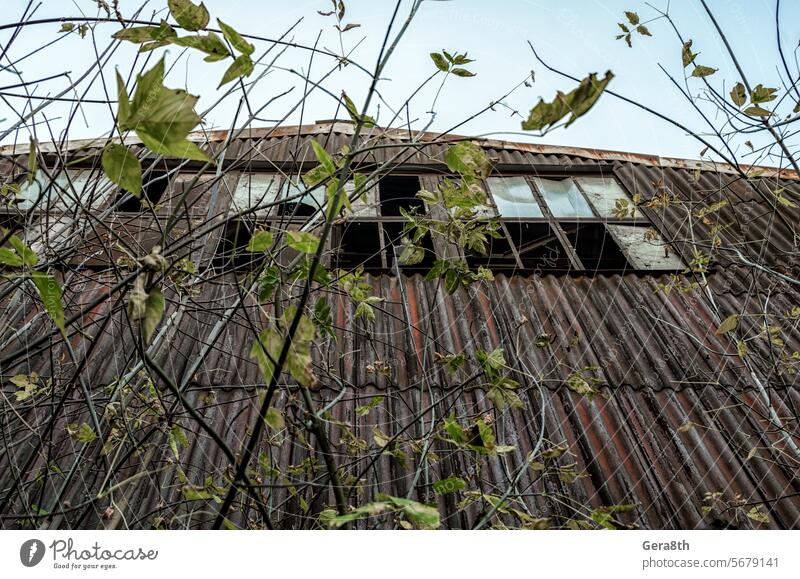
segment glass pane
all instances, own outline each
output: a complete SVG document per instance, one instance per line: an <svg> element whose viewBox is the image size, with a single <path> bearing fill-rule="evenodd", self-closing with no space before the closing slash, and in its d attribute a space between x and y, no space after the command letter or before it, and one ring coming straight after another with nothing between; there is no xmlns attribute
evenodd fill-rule
<svg viewBox="0 0 800 579"><path fill-rule="evenodd" d="M232 205L232 209L237 212L243 211L259 205L267 205L274 202L278 191L278 179L277 175L271 174L247 173L240 176L233 194ZM270 207L266 207L258 213L264 213L269 211Z"/></svg>
<svg viewBox="0 0 800 579"><path fill-rule="evenodd" d="M352 201L352 217L377 217L379 214L378 190L374 185L368 184L362 198ZM352 181L348 181L345 186L346 193L350 198L356 189Z"/></svg>
<svg viewBox="0 0 800 579"><path fill-rule="evenodd" d="M295 197L289 203L297 203L311 207L315 211L325 207L326 191L325 187L321 185L316 187L313 191L304 194L299 197L297 195L305 192L308 189L302 181L296 182L288 178L285 179L281 188L281 198Z"/></svg>
<svg viewBox="0 0 800 579"><path fill-rule="evenodd" d="M547 179L535 178L535 182L546 201L554 217L593 217L594 215L586 201L572 179L555 180Z"/></svg>
<svg viewBox="0 0 800 579"><path fill-rule="evenodd" d="M580 177L576 179L584 191L590 202L600 217L616 218L616 209L618 200L628 201L628 212L624 218L633 219L643 219L641 212L633 206L628 196L616 180L610 177ZM629 210L634 209L633 215Z"/></svg>
<svg viewBox="0 0 800 579"><path fill-rule="evenodd" d="M23 181L18 196L18 207L23 210L28 209L34 204L43 190L45 195L37 207L40 211L57 209L68 211L75 209L78 201L86 207L91 199L95 207L108 197L115 187L108 178L98 172L69 170L60 172L52 182L42 170L37 170L33 182Z"/></svg>
<svg viewBox="0 0 800 579"><path fill-rule="evenodd" d="M669 244L665 242L658 232L651 227L627 225L614 225L608 224L607 228L624 252L634 268L644 270L678 270L684 268L684 264Z"/></svg>
<svg viewBox="0 0 800 579"><path fill-rule="evenodd" d="M531 190L529 185L524 177L488 177L487 183L500 215L507 218L512 217L543 217L542 212Z"/></svg>

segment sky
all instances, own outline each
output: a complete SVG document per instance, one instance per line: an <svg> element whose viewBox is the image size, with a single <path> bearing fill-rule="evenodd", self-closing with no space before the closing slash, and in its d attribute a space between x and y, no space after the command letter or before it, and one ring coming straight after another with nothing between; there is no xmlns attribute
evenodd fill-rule
<svg viewBox="0 0 800 579"><path fill-rule="evenodd" d="M541 97L551 101L557 90L570 91L576 83L550 73L534 59L528 41L550 65L581 79L591 72L616 74L609 88L694 128L705 130L702 119L665 73L673 74L681 86L697 90L700 79L684 80L680 42L668 22L640 0L505 1L465 0L439 1L425 0L398 44L378 84L380 95L369 112L382 124L393 118L392 110L403 110L399 125L410 119L411 127L469 135L548 144L598 148L696 159L704 147L678 129L606 94L591 111L568 128L555 130L543 136L521 131L520 122ZM396 2L387 0L350 0L343 21L360 24L340 37L334 27L335 19L317 14L330 9L330 0L297 1L205 0L214 24L217 17L242 32L275 40L295 24L286 39L306 46L315 44L337 54L345 53L371 71ZM254 109L268 103L252 126L305 123L334 117L338 103L334 97L344 89L360 108L367 92L370 77L352 64L339 68L336 59L295 48L280 51L266 41L256 41L256 57L268 52L250 78L248 101ZM118 23L98 24L83 40L77 33L59 34L59 22L25 25L5 52L0 73L0 126L7 128L17 122L26 100L17 96L27 90L38 96L55 95L80 78L109 45ZM75 89L85 99L106 100L114 92L114 67L127 77L131 70L140 71L165 54L170 71L165 84L201 96L197 109L204 112L205 129L228 129L242 117L235 117L241 94L237 91L215 105L222 93L215 88L228 64L203 62L201 53L171 47L155 50L149 61L136 53L136 45L117 45L101 77L92 72ZM751 82L780 87L774 22L776 2L760 0L708 0ZM684 38L691 38L698 63L720 69L710 79L725 95L739 78L699 0L673 0L669 11ZM70 139L103 136L111 129L113 105L86 102L79 109L66 102L51 105L35 117L36 136L43 141L68 127ZM429 55L430 51L468 52L475 78L448 77L431 112L441 76L424 86L404 108L405 101L435 69ZM97 4L90 0L42 0L31 19L97 17ZM800 28L788 24L800 21L800 2L784 0L781 15L784 52L793 60ZM634 36L632 49L616 37L625 10L636 10L653 37ZM126 18L142 7L142 18L167 18L166 0L119 1ZM20 19L27 1L4 0L2 25ZM302 108L298 107L305 85L299 71L309 71L311 78L318 82L328 91L313 90ZM3 140L27 142L30 122ZM491 110L461 124L515 87L520 86ZM398 24L406 19L412 1L404 0L398 13ZM0 29L0 41L5 48L13 31ZM54 76L58 77L22 87L16 85ZM653 0L654 7L666 9L666 0ZM533 73L531 87L519 84ZM20 77L8 66L13 61ZM739 142L740 154L748 152Z"/></svg>

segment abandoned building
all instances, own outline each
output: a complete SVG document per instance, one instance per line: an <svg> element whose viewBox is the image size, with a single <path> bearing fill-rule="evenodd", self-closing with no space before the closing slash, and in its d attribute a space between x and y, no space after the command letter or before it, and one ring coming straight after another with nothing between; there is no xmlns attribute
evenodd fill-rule
<svg viewBox="0 0 800 579"><path fill-rule="evenodd" d="M485 256L428 234L419 240L425 254L418 263L402 264L405 214L438 216L417 194L453 177L443 157L454 136L374 127L362 129L356 168L371 174L366 192L332 224L321 259L327 271L363 269L375 320L355 316L356 303L345 293L318 280L308 303L326 298L332 331L318 333L312 352L317 382L310 388L352 507L386 494L436 506L443 528L473 528L498 498L504 501L486 526L571 528L630 527L661 529L800 528L800 427L798 423L800 347L800 183L794 172L751 168L748 179L727 165L616 152L476 139L493 164L484 181L487 203L477 210L499 221ZM136 263L157 245L170 264L191 264L163 282L166 309L148 348L188 401L237 455L256 423L265 381L250 353L255 333L273 311L248 287L266 257L246 250L255 231L316 230L327 203L324 188L307 191L300 176L318 164L309 143L314 139L333 155L352 145L354 124L336 120L306 125L199 134L195 137L217 162L199 174L202 163L159 158L139 147L145 185L141 199L122 192L103 177L99 159L106 141L39 144L40 164L31 176L27 146L2 147L4 183L18 185L14 200L3 201L2 226L37 252L38 264L61 282L67 328L62 338L27 279L9 274L2 279L0 514L3 528L208 528L228 484L229 458L142 362L127 314L125 296ZM317 439L303 430L304 415L289 373L273 400L281 418L265 429L250 469L276 528L320 528L320 514L335 505ZM520 403L498 409L488 398L475 353L501 350ZM471 454L454 448L441 427L447 419L468 427L478 420L491 427L498 448ZM451 291L438 279L425 279L436 259L460 260L494 275ZM228 517L236 527L264 526L244 493ZM396 528L393 517L369 517L356 522L358 528ZM298 255L288 247L273 258L284 268ZM453 372L445 363L463 353L466 361Z"/></svg>

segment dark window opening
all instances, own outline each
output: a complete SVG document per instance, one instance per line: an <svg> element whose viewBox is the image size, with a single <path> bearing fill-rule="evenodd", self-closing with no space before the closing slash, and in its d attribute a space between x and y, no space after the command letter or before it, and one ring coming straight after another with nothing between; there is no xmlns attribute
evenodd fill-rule
<svg viewBox="0 0 800 579"><path fill-rule="evenodd" d="M400 208L410 212L415 209L420 213L424 211L424 204L416 195L420 190L420 182L418 177L414 176L402 176L390 175L382 178L378 184L381 211L381 215L386 216L401 216Z"/></svg>
<svg viewBox="0 0 800 579"><path fill-rule="evenodd" d="M372 223L351 222L340 227L338 231L338 245L332 246L331 268L336 269L353 270L361 264L366 272L382 272L383 268L379 224Z"/></svg>
<svg viewBox="0 0 800 579"><path fill-rule="evenodd" d="M403 223L396 222L383 224L387 263L389 270L394 273L395 254L399 260L405 248L402 231L404 226ZM424 258L418 263L405 265L400 262L399 269L404 273L409 274L418 273L425 274L432 268L436 259L435 252L430 234L427 234L416 244L424 250Z"/></svg>
<svg viewBox="0 0 800 579"><path fill-rule="evenodd" d="M597 223L588 224L568 223L561 224L573 248L587 271L623 271L631 268L626 258L603 224Z"/></svg>
<svg viewBox="0 0 800 579"><path fill-rule="evenodd" d="M309 204L293 202L286 202L279 205L278 210L279 215L291 218L296 217L309 217L315 214L317 210L317 208Z"/></svg>
<svg viewBox="0 0 800 579"><path fill-rule="evenodd" d="M131 195L127 191L121 190L116 200L118 201L123 198L128 197L117 206L117 211L128 212L141 212L144 208L141 200L146 199L153 206L159 203L163 196L167 188L169 182L168 173L164 171L152 171L143 175L142 195L140 199Z"/></svg>
<svg viewBox="0 0 800 579"><path fill-rule="evenodd" d="M487 251L485 255L470 251L466 251L466 261L470 268L474 270L481 266L497 271L512 272L520 269L519 268L510 243L501 229L498 233L502 236L498 238L489 237L487 245Z"/></svg>
<svg viewBox="0 0 800 579"><path fill-rule="evenodd" d="M213 261L213 268L220 270L224 269L228 270L233 269L238 271L251 270L257 268L265 257L265 253L253 253L246 250L254 230L254 224L240 220L233 220L226 225L216 250Z"/></svg>
<svg viewBox="0 0 800 579"><path fill-rule="evenodd" d="M562 246L550 225L546 223L529 223L509 222L505 224L513 244L517 249L524 270L532 273L539 271L567 271L572 267L568 254Z"/></svg>

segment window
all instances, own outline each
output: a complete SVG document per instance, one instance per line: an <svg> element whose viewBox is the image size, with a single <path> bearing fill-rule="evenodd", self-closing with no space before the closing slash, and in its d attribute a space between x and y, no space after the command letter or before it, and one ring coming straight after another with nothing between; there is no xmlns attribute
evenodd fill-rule
<svg viewBox="0 0 800 579"><path fill-rule="evenodd" d="M625 192L619 184L613 178L607 177L579 177L576 180L584 192L597 213L600 217L615 218L617 207L623 205L629 208L633 209L633 205ZM633 212L632 218L645 219L642 214L637 207Z"/></svg>
<svg viewBox="0 0 800 579"><path fill-rule="evenodd" d="M499 223L496 237L488 238L488 254L481 255L450 245L429 233L416 244L423 250L418 264L401 264L398 259L407 247L402 211L423 213L427 206L416 196L422 186L431 189L434 176L404 175L386 175L370 187L334 225L325 254L330 268L351 270L361 265L370 273L427 273L437 258L464 258L472 268L487 267L498 273L565 272L569 271L615 273L631 270L673 271L683 269L681 260L648 222L643 211L635 206L621 185L612 176L595 174L570 177L538 175L490 176L484 181L491 207L479 209L476 216L496 217ZM273 173L241 174L232 195L231 208L239 212L258 205L279 202L275 207L259 209L252 217L253 223L232 225L226 230L217 261L221 266L227 257L243 252L249 239L249 231L263 227L296 228L306 218L326 209L327 199L324 187L306 188L304 184ZM435 208L432 218L442 220L441 208ZM346 183L346 193L352 198L353 183ZM236 258L237 267L244 265L243 258Z"/></svg>
<svg viewBox="0 0 800 579"><path fill-rule="evenodd" d="M331 267L350 271L362 264L365 271L381 271L386 269L385 256L382 255L382 248L380 224L376 222L364 222L355 221L336 227L332 248Z"/></svg>
<svg viewBox="0 0 800 579"><path fill-rule="evenodd" d="M594 272L620 272L630 268L628 261L613 237L609 235L605 225L601 223L570 223L563 226L565 232L572 248L585 269Z"/></svg>
<svg viewBox="0 0 800 579"><path fill-rule="evenodd" d="M126 212L140 212L144 210L143 200L146 199L152 207L157 205L161 200L169 184L169 174L165 171L154 171L147 172L143 175L142 192L141 197L136 197L123 190L119 192L117 200L123 199L117 206L117 211Z"/></svg>
<svg viewBox="0 0 800 579"><path fill-rule="evenodd" d="M420 182L418 176L399 176L389 175L383 177L379 182L378 186L379 190L380 210L382 216L401 216L401 208L408 212L415 210L420 212L424 211L424 203L416 195L420 190Z"/></svg>
<svg viewBox="0 0 800 579"><path fill-rule="evenodd" d="M274 174L247 172L240 175L232 195L231 210L237 213L256 207L261 207L255 211L255 215L262 215L269 212L278 195L279 189L279 177Z"/></svg>
<svg viewBox="0 0 800 579"><path fill-rule="evenodd" d="M325 209L326 195L325 187L321 185L314 187L309 190L301 180L295 181L288 178L283 180L278 199L286 199L278 207L278 214L289 217L307 217L312 215L321 209Z"/></svg>
<svg viewBox="0 0 800 579"><path fill-rule="evenodd" d="M487 184L500 216L507 218L518 217L542 218L544 216L525 177L488 177Z"/></svg>
<svg viewBox="0 0 800 579"><path fill-rule="evenodd" d="M682 269L684 265L679 257L654 228L646 226L638 226L610 224L606 226L610 233L621 247L625 248L629 260L635 269L652 270L673 270Z"/></svg>
<svg viewBox="0 0 800 579"><path fill-rule="evenodd" d="M595 217L591 209L571 177L560 180L533 178L536 184L553 216L557 218L576 217Z"/></svg>
<svg viewBox="0 0 800 579"><path fill-rule="evenodd" d="M55 210L68 211L74 210L78 204L88 207L98 204L105 200L113 190L114 186L103 174L96 170L66 170L58 172L51 180L40 168L35 174L32 181L24 180L20 185L16 206L23 211L30 209L39 201L35 208L40 211L51 211Z"/></svg>
<svg viewBox="0 0 800 579"><path fill-rule="evenodd" d="M681 269L684 265L655 230L648 224L642 211L636 207L618 182L611 176L593 175L561 178L513 176L488 177L486 184L497 209L497 214L502 224L502 239L492 240L489 256L466 255L470 265L482 265L499 270L577 270L601 272L616 272L630 269L663 270Z"/></svg>

